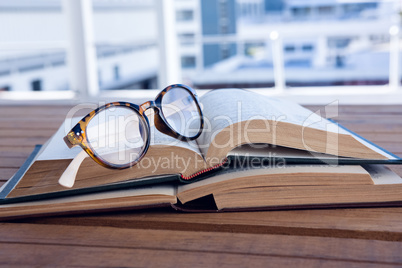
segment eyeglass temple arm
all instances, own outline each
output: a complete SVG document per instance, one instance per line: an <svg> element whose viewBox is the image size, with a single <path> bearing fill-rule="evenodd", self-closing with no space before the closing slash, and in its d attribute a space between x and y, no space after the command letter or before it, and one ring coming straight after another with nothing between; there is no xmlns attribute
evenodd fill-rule
<svg viewBox="0 0 402 268"><path fill-rule="evenodd" d="M80 153L76 155L74 159L72 160L59 179L58 183L63 186L68 188L72 188L75 182L76 176L78 172L79 168L81 164L88 155L85 151L81 151Z"/></svg>

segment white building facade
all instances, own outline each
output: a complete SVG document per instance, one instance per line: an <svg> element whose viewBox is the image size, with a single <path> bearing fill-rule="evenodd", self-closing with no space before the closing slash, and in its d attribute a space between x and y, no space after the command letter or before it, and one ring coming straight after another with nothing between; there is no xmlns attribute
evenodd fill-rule
<svg viewBox="0 0 402 268"><path fill-rule="evenodd" d="M14 1L0 1L0 55L0 90L7 91L34 91L69 90L68 78L67 41L66 19L63 13L61 0L34 1L16 0ZM95 45L97 51L98 73L99 85L101 89L138 88L155 88L157 72L157 37L156 14L152 1L136 0L126 1L122 0L110 1L95 0L93 4L94 8L93 23L94 27Z"/></svg>

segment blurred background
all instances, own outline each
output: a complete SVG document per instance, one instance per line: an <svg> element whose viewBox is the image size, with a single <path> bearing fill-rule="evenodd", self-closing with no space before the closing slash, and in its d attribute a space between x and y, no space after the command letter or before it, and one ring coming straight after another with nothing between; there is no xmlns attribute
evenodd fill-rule
<svg viewBox="0 0 402 268"><path fill-rule="evenodd" d="M357 0L65 0L0 0L0 98L8 98L6 92L16 93L21 91L21 99L27 92L52 92L64 97L93 96L112 91L139 91L162 88L171 83L184 83L199 89L234 87L250 88L262 91L283 92L305 92L313 90L316 95L345 90L364 97L365 92L383 93L394 98L391 93L400 91L400 49L399 38L401 1Z"/></svg>

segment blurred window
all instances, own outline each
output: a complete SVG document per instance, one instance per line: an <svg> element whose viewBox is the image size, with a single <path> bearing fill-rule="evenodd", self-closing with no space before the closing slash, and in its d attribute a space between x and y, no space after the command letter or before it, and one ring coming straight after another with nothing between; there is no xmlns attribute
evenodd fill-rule
<svg viewBox="0 0 402 268"><path fill-rule="evenodd" d="M289 52L294 52L296 49L294 45L285 45L284 47L284 51Z"/></svg>
<svg viewBox="0 0 402 268"><path fill-rule="evenodd" d="M39 79L35 79L37 80L33 80L31 83L32 92L33 91L42 91L42 81Z"/></svg>
<svg viewBox="0 0 402 268"><path fill-rule="evenodd" d="M193 33L180 33L179 35L178 33L178 38L180 45L186 46L187 45L194 45L195 43L195 34Z"/></svg>
<svg viewBox="0 0 402 268"><path fill-rule="evenodd" d="M335 7L333 6L319 6L318 9L319 14L322 15L329 15L334 13L335 11Z"/></svg>
<svg viewBox="0 0 402 268"><path fill-rule="evenodd" d="M194 12L191 10L180 10L176 12L176 20L180 22L183 21L192 21L194 17Z"/></svg>
<svg viewBox="0 0 402 268"><path fill-rule="evenodd" d="M10 86L4 85L2 86L0 86L0 92L3 91L10 91Z"/></svg>
<svg viewBox="0 0 402 268"><path fill-rule="evenodd" d="M302 50L306 52L314 51L313 50L313 45L309 44L306 44L302 45Z"/></svg>
<svg viewBox="0 0 402 268"><path fill-rule="evenodd" d="M113 70L114 76L114 80L119 80L120 78L120 68L117 64L116 66L114 66Z"/></svg>
<svg viewBox="0 0 402 268"><path fill-rule="evenodd" d="M196 66L196 60L195 56L182 56L181 59L181 64L182 68L195 68Z"/></svg>
<svg viewBox="0 0 402 268"><path fill-rule="evenodd" d="M311 11L311 8L309 7L296 7L291 9L292 13L292 14L296 19L299 18L304 18L310 15Z"/></svg>

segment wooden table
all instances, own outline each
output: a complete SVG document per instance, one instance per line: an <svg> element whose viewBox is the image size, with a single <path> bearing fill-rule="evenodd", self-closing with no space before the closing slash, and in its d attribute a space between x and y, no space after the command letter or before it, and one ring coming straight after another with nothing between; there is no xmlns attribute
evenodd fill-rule
<svg viewBox="0 0 402 268"><path fill-rule="evenodd" d="M364 209L339 209L210 214L191 214L175 212L170 210L158 210L78 216L53 217L14 221L0 223L0 266L76 266L83 267L170 266L174 267L213 266L275 266L280 265L327 266L402 266L402 208L368 208ZM35 105L2 105L0 109L0 182L5 183L22 164L36 144L42 144L55 132L72 106L66 105L41 106ZM402 155L402 106L341 106L338 120L351 129L398 155ZM395 171L402 176L402 167L393 167Z"/></svg>

